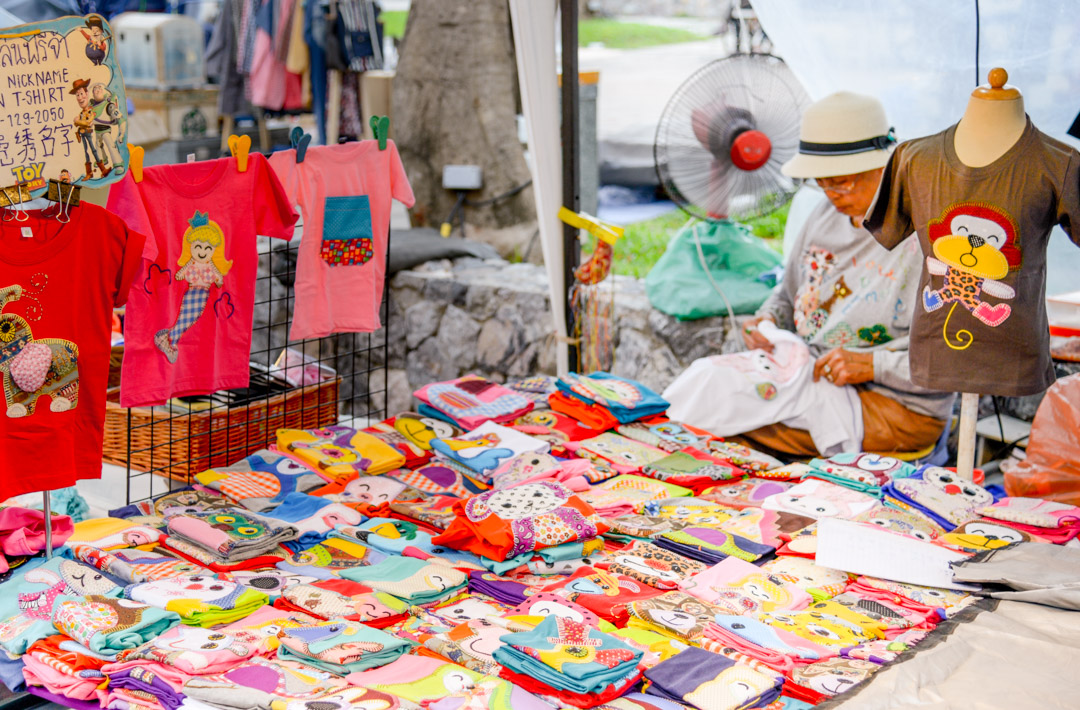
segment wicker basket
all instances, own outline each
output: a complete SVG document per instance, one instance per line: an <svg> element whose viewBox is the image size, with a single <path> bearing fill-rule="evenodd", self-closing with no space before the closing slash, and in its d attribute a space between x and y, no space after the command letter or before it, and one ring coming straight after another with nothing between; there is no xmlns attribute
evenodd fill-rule
<svg viewBox="0 0 1080 710"><path fill-rule="evenodd" d="M338 390L342 379L336 379L291 390L241 405L179 415L164 408L123 408L118 405L119 390L110 390L108 394L104 438L104 462L123 466L128 464L129 436L132 470L149 471L187 482L191 475L216 467L226 466L275 442L277 429L311 429L336 424L338 420Z"/></svg>

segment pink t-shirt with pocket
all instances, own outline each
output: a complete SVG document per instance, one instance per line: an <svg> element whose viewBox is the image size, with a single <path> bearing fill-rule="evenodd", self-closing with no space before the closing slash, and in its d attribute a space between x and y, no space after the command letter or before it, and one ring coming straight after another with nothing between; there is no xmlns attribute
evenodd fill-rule
<svg viewBox="0 0 1080 710"><path fill-rule="evenodd" d="M298 217L264 155L251 152L246 172L239 172L234 158L145 168L142 182L137 183L128 175L111 187L107 207L135 230L147 235L141 268L131 288L125 319L125 341L120 402L125 407L160 404L173 397L247 387L258 259L256 235L290 240Z"/></svg>
<svg viewBox="0 0 1080 710"><path fill-rule="evenodd" d="M387 140L386 150L379 150L378 141L371 140L331 146L314 146L307 149L304 162L297 164L294 150L280 151L271 156L270 161L292 203L299 205L303 216L303 236L299 249L296 279L294 284L296 304L289 338L293 340L322 337L339 332L372 332L380 327L379 311L384 285L391 205L393 198L411 208L415 200L395 144Z"/></svg>

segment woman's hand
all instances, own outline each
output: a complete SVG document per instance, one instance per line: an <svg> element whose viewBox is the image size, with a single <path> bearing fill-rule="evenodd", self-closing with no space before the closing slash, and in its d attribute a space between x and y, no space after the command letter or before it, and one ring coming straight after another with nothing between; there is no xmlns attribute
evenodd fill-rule
<svg viewBox="0 0 1080 710"><path fill-rule="evenodd" d="M873 380L873 353L850 351L838 347L830 351L821 357L815 362L813 374L814 382L823 377L836 386L852 385L867 382Z"/></svg>
<svg viewBox="0 0 1080 710"><path fill-rule="evenodd" d="M773 349L773 344L761 333L758 327L763 321L775 322L771 316L759 316L751 319L744 324L742 332L744 341L748 349L761 349L771 353Z"/></svg>

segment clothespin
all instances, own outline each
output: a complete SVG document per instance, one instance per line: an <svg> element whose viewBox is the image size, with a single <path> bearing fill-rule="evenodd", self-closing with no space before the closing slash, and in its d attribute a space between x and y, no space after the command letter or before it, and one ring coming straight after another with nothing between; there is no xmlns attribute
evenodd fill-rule
<svg viewBox="0 0 1080 710"><path fill-rule="evenodd" d="M236 158L239 172L246 172L248 165L248 159L252 141L250 136L246 135L240 136L230 135L228 139L228 145L232 156Z"/></svg>
<svg viewBox="0 0 1080 710"><path fill-rule="evenodd" d="M371 116L370 123L372 129L374 138L379 141L379 151L386 150L390 122L388 116Z"/></svg>
<svg viewBox="0 0 1080 710"><path fill-rule="evenodd" d="M145 151L143 147L133 145L128 142L127 147L129 151L129 155L128 168L131 173L134 180L137 184L143 180L143 164Z"/></svg>
<svg viewBox="0 0 1080 710"><path fill-rule="evenodd" d="M601 221L597 218L585 213L576 213L565 207L561 207L558 214L560 220L571 226L588 232L598 239L610 245L614 245L624 234L624 228Z"/></svg>
<svg viewBox="0 0 1080 710"><path fill-rule="evenodd" d="M306 151L311 141L311 135L307 133L299 126L294 126L290 132L290 142L295 151L295 155L296 163L302 163L306 156Z"/></svg>

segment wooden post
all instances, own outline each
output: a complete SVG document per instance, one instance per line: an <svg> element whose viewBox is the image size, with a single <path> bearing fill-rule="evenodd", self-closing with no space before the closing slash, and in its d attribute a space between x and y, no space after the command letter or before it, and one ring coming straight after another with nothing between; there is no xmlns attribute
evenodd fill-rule
<svg viewBox="0 0 1080 710"><path fill-rule="evenodd" d="M958 437L957 472L958 477L964 480L973 480L976 428L978 413L979 395L974 393L962 393L961 398L961 407Z"/></svg>

